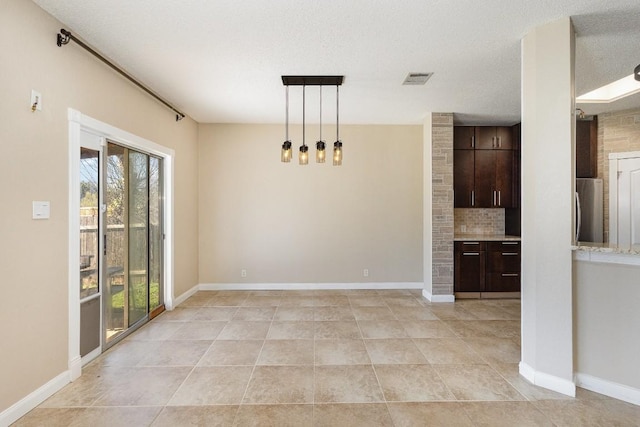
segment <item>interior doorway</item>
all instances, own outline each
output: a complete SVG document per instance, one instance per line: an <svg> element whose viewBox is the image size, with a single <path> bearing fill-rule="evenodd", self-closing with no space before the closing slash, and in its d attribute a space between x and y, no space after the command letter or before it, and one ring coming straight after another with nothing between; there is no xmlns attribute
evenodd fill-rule
<svg viewBox="0 0 640 427"><path fill-rule="evenodd" d="M640 152L612 153L609 160L610 176L609 185L610 189L609 220L609 228L610 242L622 246L627 247L640 244Z"/></svg>

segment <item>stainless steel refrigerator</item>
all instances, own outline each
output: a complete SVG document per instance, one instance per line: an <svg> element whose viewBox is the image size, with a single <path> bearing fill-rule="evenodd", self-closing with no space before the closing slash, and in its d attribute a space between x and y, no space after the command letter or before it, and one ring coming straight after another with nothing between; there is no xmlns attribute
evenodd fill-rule
<svg viewBox="0 0 640 427"><path fill-rule="evenodd" d="M579 178L576 181L576 241L583 242L592 242L603 243L603 179Z"/></svg>

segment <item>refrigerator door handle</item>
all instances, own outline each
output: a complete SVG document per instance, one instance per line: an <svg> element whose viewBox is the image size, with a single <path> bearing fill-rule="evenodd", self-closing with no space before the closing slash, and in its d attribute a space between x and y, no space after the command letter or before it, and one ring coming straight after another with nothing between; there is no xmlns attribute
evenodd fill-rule
<svg viewBox="0 0 640 427"><path fill-rule="evenodd" d="M575 195L576 200L577 220L575 237L576 243L579 241L581 224L582 213L581 212L581 207L580 198L578 193L576 190Z"/></svg>

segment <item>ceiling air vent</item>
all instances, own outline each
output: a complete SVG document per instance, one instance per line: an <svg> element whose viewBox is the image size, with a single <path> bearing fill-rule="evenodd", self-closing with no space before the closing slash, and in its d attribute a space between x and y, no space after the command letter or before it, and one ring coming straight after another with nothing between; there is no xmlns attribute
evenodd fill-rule
<svg viewBox="0 0 640 427"><path fill-rule="evenodd" d="M434 73L409 73L405 79L403 83L403 85L424 85L429 79L433 74Z"/></svg>

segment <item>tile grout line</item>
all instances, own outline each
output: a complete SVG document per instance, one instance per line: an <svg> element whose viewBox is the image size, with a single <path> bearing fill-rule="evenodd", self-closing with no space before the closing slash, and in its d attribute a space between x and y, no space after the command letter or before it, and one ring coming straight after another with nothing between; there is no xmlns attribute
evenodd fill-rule
<svg viewBox="0 0 640 427"><path fill-rule="evenodd" d="M224 328L224 326L218 333L205 352L201 355L199 359L194 365L190 371L171 396L167 401L164 406L162 410L158 413L158 417L161 412L165 409L181 388L186 382L193 373L200 362L211 348ZM199 308L207 307L203 306Z"/></svg>
<svg viewBox="0 0 640 427"><path fill-rule="evenodd" d="M258 362L263 351L270 331L273 324L273 320L277 312L278 305L272 316L270 323L265 336L263 340L262 346L256 358L244 392L240 400L234 421L234 426L240 411L241 407L247 395L247 393L255 372L258 365Z"/></svg>
<svg viewBox="0 0 640 427"><path fill-rule="evenodd" d="M389 406L388 402L385 395L384 390L380 381L372 359L364 339L364 335L360 326L359 320L356 318L356 323L360 332L361 338L362 340L368 355L372 370L376 379L383 401L387 410L387 413L393 425L396 426L395 422L393 420ZM383 300L385 303L385 307L390 311L391 311L387 303ZM394 313L392 311L392 316L396 317ZM352 313L353 311L353 307L350 302L350 306L352 307Z"/></svg>

